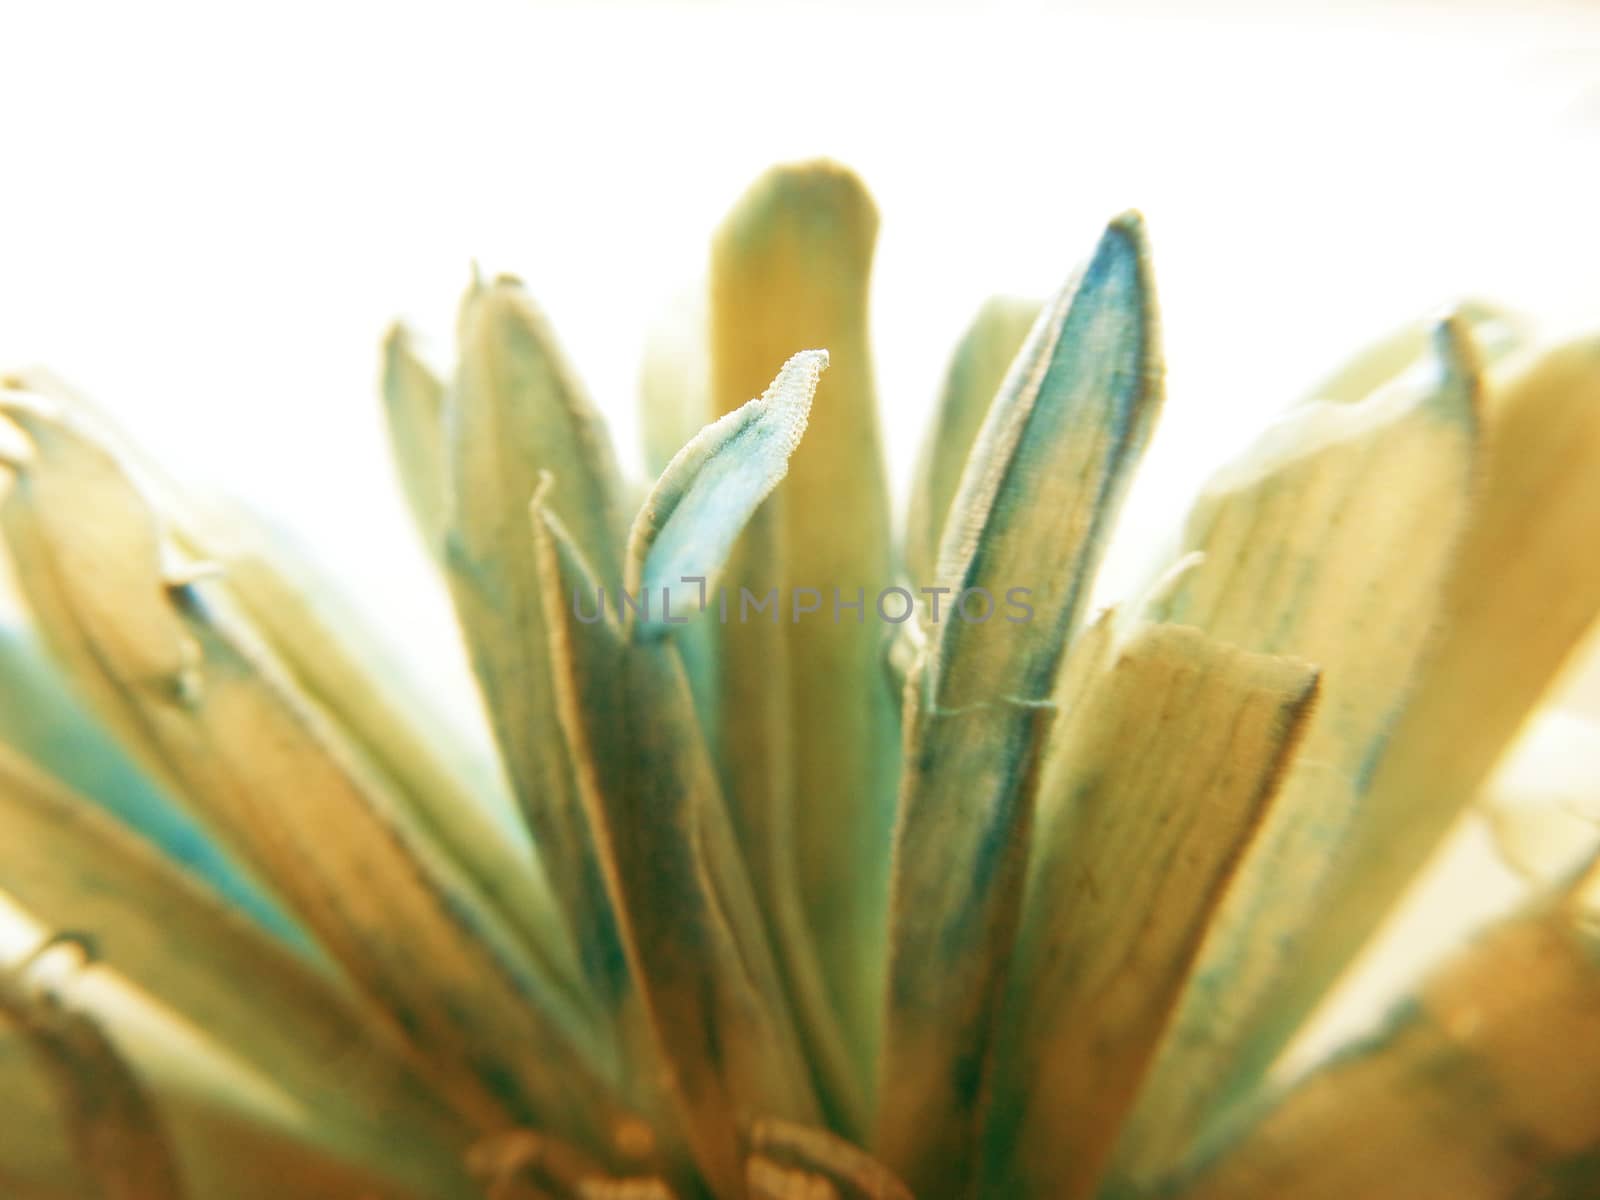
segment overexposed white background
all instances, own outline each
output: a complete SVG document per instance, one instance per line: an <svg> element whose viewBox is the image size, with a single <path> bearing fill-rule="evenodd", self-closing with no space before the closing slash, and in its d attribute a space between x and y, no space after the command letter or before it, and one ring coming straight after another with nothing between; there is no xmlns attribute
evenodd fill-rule
<svg viewBox="0 0 1600 1200"><path fill-rule="evenodd" d="M445 694L468 695L440 593L426 586L385 455L376 392L377 340L394 315L413 321L436 362L448 365L453 309L473 261L526 278L614 427L626 462L636 463L634 393L642 342L653 319L702 269L708 233L747 182L771 161L826 153L858 168L878 197L883 220L873 306L881 400L893 477L902 492L951 343L986 294L1044 294L1055 287L1117 210L1141 207L1152 229L1169 364L1168 410L1128 516L1132 532L1157 533L1208 467L1364 339L1464 295L1508 303L1551 333L1600 324L1600 6L1544 2L1297 6L732 4L547 5L518 0L433 3L10 2L0 16L0 367L42 363L89 392L146 448L187 478L228 488L296 530L368 601L379 627L415 652Z"/></svg>
<svg viewBox="0 0 1600 1200"><path fill-rule="evenodd" d="M1600 7L1537 3L1366 6L938 5L538 4L525 0L442 3L22 3L0 12L0 364L45 363L88 391L158 457L268 505L365 578L409 554L383 452L375 391L378 338L393 315L416 322L437 362L448 364L453 310L473 260L526 277L632 457L639 350L652 319L703 267L707 235L746 183L772 161L824 153L856 166L876 194L883 219L873 310L889 456L902 487L952 341L985 294L1052 291L1114 212L1136 205L1150 220L1168 345L1171 398L1140 502L1163 509L1214 459L1366 337L1465 294L1497 299L1556 327L1600 323Z"/></svg>

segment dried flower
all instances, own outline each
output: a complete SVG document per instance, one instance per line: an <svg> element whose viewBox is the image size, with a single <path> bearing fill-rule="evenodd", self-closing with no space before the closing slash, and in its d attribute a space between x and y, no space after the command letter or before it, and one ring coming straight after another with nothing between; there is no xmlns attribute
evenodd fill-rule
<svg viewBox="0 0 1600 1200"><path fill-rule="evenodd" d="M1149 249L1137 215L1114 219L1084 266L1051 302L987 305L954 357L900 539L891 527L865 326L876 210L850 172L822 162L773 170L740 201L713 248L704 335L655 346L644 383L654 485L636 512L601 423L517 280L474 281L462 305L454 375L435 378L398 328L385 344L383 397L406 500L452 597L516 811L512 821L330 586L256 519L197 503L58 385L23 375L0 392L9 435L0 526L32 621L0 653L0 889L40 933L0 978L0 1008L32 1055L0 1057L0 1184L21 1196L658 1198L1585 1196L1600 1190L1600 881L1587 848L1397 1009L1389 1027L1285 1090L1269 1070L1484 782L1600 608L1600 342L1484 354L1500 318L1478 307L1400 334L1355 362L1207 485L1151 591L1091 615L1089 590L1163 397L1163 371Z"/></svg>

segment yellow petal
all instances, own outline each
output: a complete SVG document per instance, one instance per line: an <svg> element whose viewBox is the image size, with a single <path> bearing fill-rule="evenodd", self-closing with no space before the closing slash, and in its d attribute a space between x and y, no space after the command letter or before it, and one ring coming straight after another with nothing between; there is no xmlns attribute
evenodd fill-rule
<svg viewBox="0 0 1600 1200"><path fill-rule="evenodd" d="M681 666L670 639L648 636L625 640L623 629L604 611L591 620L566 599L595 592L595 578L554 514L535 504L534 537L545 581L558 711L633 978L648 1015L669 1088L699 1169L713 1187L738 1196L743 1175L738 1146L738 1114L774 1113L809 1122L818 1119L807 1068L789 1020L786 1001L708 756L701 744Z"/></svg>
<svg viewBox="0 0 1600 1200"><path fill-rule="evenodd" d="M877 228L877 211L860 180L837 164L820 161L776 167L751 186L719 229L712 250L709 301L712 407L728 413L758 393L790 355L812 346L827 350L831 363L815 394L805 439L793 457L787 478L749 528L727 576L729 606L738 606L741 586L762 597L773 587L786 612L775 631L761 617L719 625L722 733L730 804L740 830L772 829L789 849L777 872L759 866L754 874L767 920L781 927L782 962L813 1057L824 1064L833 1109L848 1127L861 1125L878 1010L889 833L892 824L898 735L896 707L882 666L886 638L870 612L874 596L893 580L888 505L867 329L868 285ZM860 591L865 606L832 619L834 601L853 603ZM749 850L758 863L773 863L772 849L756 844ZM816 946L790 912L801 903ZM796 600L816 611L790 620ZM843 1065L835 1012L848 1048Z"/></svg>
<svg viewBox="0 0 1600 1200"><path fill-rule="evenodd" d="M424 1162L430 1147L446 1147L461 1136L457 1125L432 1101L412 1070L396 1057L396 1048L372 1029L345 985L304 961L87 800L72 795L9 754L0 752L0 889L48 927L71 930L91 938L103 964L168 1007L247 1066L320 1115L315 1130L321 1143L366 1162L403 1130L407 1151Z"/></svg>
<svg viewBox="0 0 1600 1200"><path fill-rule="evenodd" d="M0 1013L15 1022L48 1071L82 1169L92 1182L94 1193L105 1200L182 1200L183 1192L168 1132L148 1092L91 1015L74 1006L60 988L37 984L31 977L38 963L0 973Z"/></svg>
<svg viewBox="0 0 1600 1200"><path fill-rule="evenodd" d="M1300 1012L1285 1012L1284 999L1307 967L1309 924L1325 906L1335 863L1349 855L1353 830L1376 815L1370 780L1440 616L1440 596L1467 522L1476 464L1478 383L1475 361L1459 326L1447 323L1437 335L1439 361L1430 375L1400 382L1362 403L1302 407L1267 433L1251 456L1217 476L1191 514L1185 548L1205 556L1154 609L1157 619L1194 624L1214 637L1250 650L1303 658L1323 670L1319 709L1281 792L1220 906L1183 999L1145 1086L1117 1158L1122 1171L1154 1171L1265 1070L1299 1022Z"/></svg>
<svg viewBox="0 0 1600 1200"><path fill-rule="evenodd" d="M1223 888L1274 795L1310 715L1317 677L1305 664L1234 650L1190 628L1157 625L1139 630L1057 730L1040 792L1056 801L1041 807L1009 1003L1002 1024L999 1078L991 1109L989 1189L996 1195L1026 1194L1066 1198L1089 1196L1191 966Z"/></svg>
<svg viewBox="0 0 1600 1200"><path fill-rule="evenodd" d="M1349 1200L1406 1200L1436 1196L1460 1200L1501 1200L1507 1196L1592 1196L1598 1179L1593 1148L1600 1143L1600 939L1592 919L1559 902L1509 920L1479 938L1432 977L1416 997L1396 1009L1389 1028L1376 1038L1341 1054L1274 1103L1263 1106L1206 1146L1187 1183L1162 1191L1176 1200Z"/></svg>
<svg viewBox="0 0 1600 1200"><path fill-rule="evenodd" d="M190 520L184 538L198 554L222 567L222 578L211 586L226 590L311 700L329 712L432 840L464 870L500 918L519 933L548 987L564 991L577 1006L580 986L575 951L524 830L508 827L517 818L496 819L490 802L466 785L473 767L463 750L448 754L452 739L447 722L399 675L353 609L342 603L336 584L303 557L237 512Z"/></svg>

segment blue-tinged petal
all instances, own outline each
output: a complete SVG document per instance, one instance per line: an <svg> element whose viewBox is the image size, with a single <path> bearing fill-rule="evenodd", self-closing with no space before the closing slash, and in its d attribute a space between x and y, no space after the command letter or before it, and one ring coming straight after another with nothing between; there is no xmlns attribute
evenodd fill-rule
<svg viewBox="0 0 1600 1200"><path fill-rule="evenodd" d="M0 739L13 746L81 796L94 800L271 932L303 950L311 948L306 934L271 897L133 762L70 691L47 656L22 631L0 631Z"/></svg>
<svg viewBox="0 0 1600 1200"><path fill-rule="evenodd" d="M1086 269L1042 313L985 419L946 523L938 582L952 590L941 621L928 614L929 643L907 686L907 759L896 838L890 965L876 1148L923 1200L968 1194L992 1066L995 1026L1018 916L1041 749L1050 719L1050 695L1065 647L1080 618L1116 509L1161 404L1161 371L1152 282L1142 223L1132 214L1111 223ZM971 591L979 600L963 609L958 600Z"/></svg>

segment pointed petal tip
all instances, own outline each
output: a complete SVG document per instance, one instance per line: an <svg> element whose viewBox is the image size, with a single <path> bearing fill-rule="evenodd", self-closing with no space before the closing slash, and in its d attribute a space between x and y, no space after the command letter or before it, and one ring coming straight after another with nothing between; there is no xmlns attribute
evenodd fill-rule
<svg viewBox="0 0 1600 1200"><path fill-rule="evenodd" d="M824 348L798 351L785 361L767 390L767 395L788 394L799 388L813 391L822 373L829 365L829 352Z"/></svg>
<svg viewBox="0 0 1600 1200"><path fill-rule="evenodd" d="M1114 217L1107 225L1107 234L1116 233L1138 247L1143 247L1148 237L1146 222L1142 212L1137 209L1128 209Z"/></svg>
<svg viewBox="0 0 1600 1200"><path fill-rule="evenodd" d="M478 259L474 258L470 260L470 277L461 302L461 307L464 311L474 304L498 296L513 296L525 299L528 294L525 280L515 273L503 271L487 274Z"/></svg>
<svg viewBox="0 0 1600 1200"><path fill-rule="evenodd" d="M1478 353L1470 308L1463 306L1452 310L1438 319L1432 332L1433 344L1442 361L1453 368L1468 374L1477 369Z"/></svg>
<svg viewBox="0 0 1600 1200"><path fill-rule="evenodd" d="M1469 315L1458 309L1442 317L1432 329L1431 340L1442 377L1439 386L1431 391L1431 406L1450 419L1476 425L1481 392L1482 358Z"/></svg>
<svg viewBox="0 0 1600 1200"><path fill-rule="evenodd" d="M461 299L457 317L457 342L464 347L474 334L493 329L506 322L524 325L545 325L545 315L520 277L502 272L488 279L479 274L475 263L474 279Z"/></svg>
<svg viewBox="0 0 1600 1200"><path fill-rule="evenodd" d="M1148 289L1150 282L1150 251L1147 227L1139 210L1130 209L1118 215L1108 223L1096 249L1093 263L1104 269L1111 267L1134 273L1139 286Z"/></svg>
<svg viewBox="0 0 1600 1200"><path fill-rule="evenodd" d="M392 354L403 353L410 349L413 339L410 329L403 321L397 319L391 322L385 331L382 342L385 351Z"/></svg>
<svg viewBox="0 0 1600 1200"><path fill-rule="evenodd" d="M1114 218L1107 224L1087 264L1063 292L1063 297L1095 293L1117 305L1138 312L1143 321L1153 326L1156 320L1155 292L1149 245L1143 218L1136 210L1129 210Z"/></svg>

